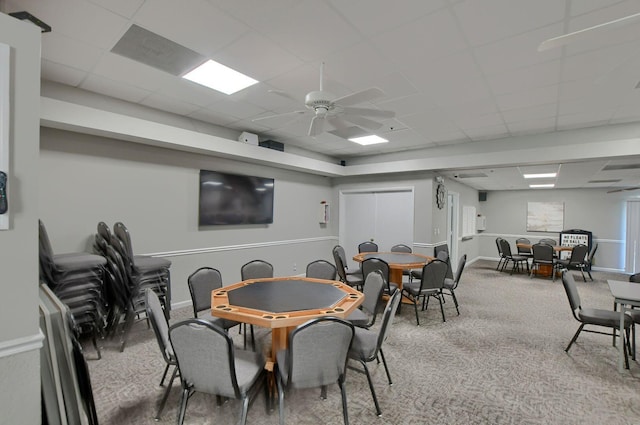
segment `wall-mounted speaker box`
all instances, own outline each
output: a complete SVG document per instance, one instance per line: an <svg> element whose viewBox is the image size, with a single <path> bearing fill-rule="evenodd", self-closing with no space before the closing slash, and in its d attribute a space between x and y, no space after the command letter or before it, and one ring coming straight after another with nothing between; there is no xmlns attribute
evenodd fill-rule
<svg viewBox="0 0 640 425"><path fill-rule="evenodd" d="M240 136L239 137L238 141L258 146L258 138L257 134L255 134L247 132L242 132Z"/></svg>
<svg viewBox="0 0 640 425"><path fill-rule="evenodd" d="M259 146L279 151L284 152L284 147L283 143L272 140L267 140L259 142Z"/></svg>
<svg viewBox="0 0 640 425"><path fill-rule="evenodd" d="M485 191L479 191L478 193L479 197L479 201L482 202L486 201L487 199L487 192Z"/></svg>

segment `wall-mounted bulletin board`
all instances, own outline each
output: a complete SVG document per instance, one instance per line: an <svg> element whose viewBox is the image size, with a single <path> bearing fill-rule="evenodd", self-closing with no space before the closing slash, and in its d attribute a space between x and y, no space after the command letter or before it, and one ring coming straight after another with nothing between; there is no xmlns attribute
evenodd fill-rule
<svg viewBox="0 0 640 425"><path fill-rule="evenodd" d="M8 200L7 196L8 192L9 166L9 112L10 104L9 100L10 90L9 84L10 78L10 48L7 44L0 43L0 230L5 230L9 228L9 215Z"/></svg>
<svg viewBox="0 0 640 425"><path fill-rule="evenodd" d="M560 232L563 230L564 218L564 202L528 202L527 207L527 231L536 232Z"/></svg>

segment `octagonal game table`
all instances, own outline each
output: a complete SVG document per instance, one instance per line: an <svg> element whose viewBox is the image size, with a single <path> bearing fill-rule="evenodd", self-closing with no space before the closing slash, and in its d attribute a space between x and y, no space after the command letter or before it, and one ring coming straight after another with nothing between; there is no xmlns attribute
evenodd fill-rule
<svg viewBox="0 0 640 425"><path fill-rule="evenodd" d="M266 368L272 370L277 351L287 347L288 333L297 326L317 317L332 316L344 319L364 301L364 294L339 281L300 277L278 277L265 279L250 279L212 291L211 314L218 317L272 329L272 338L271 357L268 361Z"/></svg>
<svg viewBox="0 0 640 425"><path fill-rule="evenodd" d="M414 253L392 252L369 252L367 253L361 253L354 256L353 260L360 263L369 258L378 258L384 260L389 264L390 272L389 280L397 285L400 291L402 288L402 282L403 270L414 269L422 269L424 265L434 259L434 257Z"/></svg>

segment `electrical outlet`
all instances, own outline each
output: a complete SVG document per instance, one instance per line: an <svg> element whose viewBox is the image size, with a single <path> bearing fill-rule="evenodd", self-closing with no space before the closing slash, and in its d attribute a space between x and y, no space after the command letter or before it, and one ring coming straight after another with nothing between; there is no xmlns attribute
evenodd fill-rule
<svg viewBox="0 0 640 425"><path fill-rule="evenodd" d="M293 265L293 271L296 272L297 270L297 265L295 262Z"/></svg>

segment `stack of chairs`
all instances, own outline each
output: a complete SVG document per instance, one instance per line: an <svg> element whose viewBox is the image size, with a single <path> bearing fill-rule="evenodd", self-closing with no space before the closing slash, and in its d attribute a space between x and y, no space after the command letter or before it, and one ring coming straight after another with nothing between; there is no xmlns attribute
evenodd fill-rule
<svg viewBox="0 0 640 425"><path fill-rule="evenodd" d="M61 301L68 307L76 327L76 331L83 336L90 336L99 359L101 355L97 340L104 337L107 321L108 299L106 295L104 282L107 260L102 256L84 252L59 254L54 254L44 223L39 219L39 258L40 280L47 284Z"/></svg>
<svg viewBox="0 0 640 425"><path fill-rule="evenodd" d="M145 291L149 288L155 292L163 305L168 320L171 303L170 290L170 270L171 262L165 259L138 255L134 255L130 235L125 225L120 222L115 224L113 234L104 222L99 222L96 237L95 235L94 249L106 257L109 282L109 293L113 298L112 308L109 313L109 328L112 336L120 335L120 351L124 350L129 332L136 318L145 313Z"/></svg>

